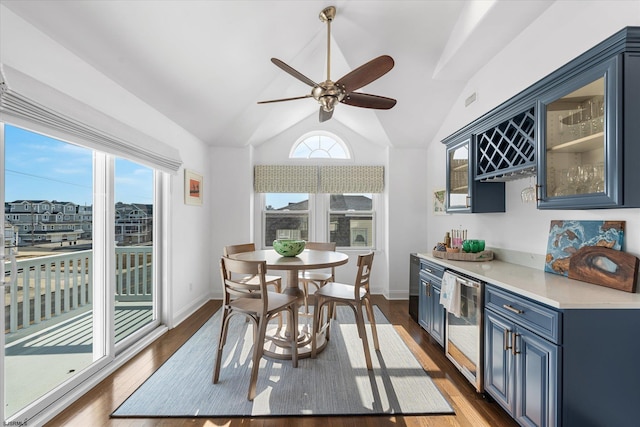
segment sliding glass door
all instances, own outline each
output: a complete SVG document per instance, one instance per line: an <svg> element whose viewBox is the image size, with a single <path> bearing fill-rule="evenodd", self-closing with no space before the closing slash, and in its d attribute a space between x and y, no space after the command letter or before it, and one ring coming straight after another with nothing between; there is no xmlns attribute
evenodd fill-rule
<svg viewBox="0 0 640 427"><path fill-rule="evenodd" d="M3 160L5 214L3 224L4 246L3 323L3 351L0 362L4 420L27 420L97 372L146 332L159 324L156 261L158 255L154 235L156 172L151 168L84 147L9 125L0 123L0 135ZM15 255L15 263L10 262L9 254Z"/></svg>
<svg viewBox="0 0 640 427"><path fill-rule="evenodd" d="M151 168L123 159L117 158L115 164L115 203L114 207L115 217L115 314L115 342L116 346L135 338L136 332L143 330L157 319L157 301L154 283L155 266L154 259L154 172Z"/></svg>

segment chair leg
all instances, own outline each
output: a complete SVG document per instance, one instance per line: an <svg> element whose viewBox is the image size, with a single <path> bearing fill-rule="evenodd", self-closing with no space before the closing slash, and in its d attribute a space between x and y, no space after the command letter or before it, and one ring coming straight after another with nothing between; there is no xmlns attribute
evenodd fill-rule
<svg viewBox="0 0 640 427"><path fill-rule="evenodd" d="M364 301L366 306L367 314L372 331L372 334L374 342L374 346L375 350L379 350L379 343L378 339L376 323L373 310L369 298L365 298Z"/></svg>
<svg viewBox="0 0 640 427"><path fill-rule="evenodd" d="M314 359L316 358L317 349L317 345L316 336L319 330L321 312L320 314L320 308L321 298L316 296L314 304L314 308L312 328L312 337L311 342L312 346L311 353L311 358Z"/></svg>
<svg viewBox="0 0 640 427"><path fill-rule="evenodd" d="M308 283L306 280L302 280L301 282L303 290L303 301L305 308L305 314L309 314L308 293L309 288Z"/></svg>
<svg viewBox="0 0 640 427"><path fill-rule="evenodd" d="M298 333L297 335L298 327L298 314L296 311L296 306L289 308L289 312L290 318L292 325L291 342L291 346L292 364L294 368L298 368L298 344L297 339Z"/></svg>
<svg viewBox="0 0 640 427"><path fill-rule="evenodd" d="M218 342L218 347L216 357L214 364L214 371L212 380L215 385L218 382L219 378L221 363L222 358L223 348L226 342L228 328L229 314L229 309L223 309L222 319L221 324L221 330Z"/></svg>
<svg viewBox="0 0 640 427"><path fill-rule="evenodd" d="M364 323L364 314L362 310L362 304L358 304L355 310L356 312L356 322L364 350L367 369L371 370L373 369L366 331Z"/></svg>
<svg viewBox="0 0 640 427"><path fill-rule="evenodd" d="M260 316L258 324L258 333L254 340L254 349L252 361L253 364L250 379L248 395L248 400L252 401L255 397L256 393L256 386L260 361L262 357L267 325L267 320L264 316Z"/></svg>
<svg viewBox="0 0 640 427"><path fill-rule="evenodd" d="M281 293L282 291L282 285L281 281L276 281L278 282L273 282L272 285L273 285L275 290L277 293ZM281 330L283 325L282 318L282 313L278 314L278 329Z"/></svg>
<svg viewBox="0 0 640 427"><path fill-rule="evenodd" d="M325 304L324 308L326 309L327 315L326 319L325 338L328 342L330 340L331 322L332 319L335 319L334 314L335 316L335 302L330 302L327 304Z"/></svg>

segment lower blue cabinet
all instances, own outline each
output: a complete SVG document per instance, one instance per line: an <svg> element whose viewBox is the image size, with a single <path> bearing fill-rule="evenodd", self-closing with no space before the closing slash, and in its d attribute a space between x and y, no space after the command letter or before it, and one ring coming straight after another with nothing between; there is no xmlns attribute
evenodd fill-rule
<svg viewBox="0 0 640 427"><path fill-rule="evenodd" d="M527 330L516 327L514 336L515 360L516 399L515 418L521 425L542 426L559 426L558 415L558 402L559 392L558 388L559 346L551 343Z"/></svg>
<svg viewBox="0 0 640 427"><path fill-rule="evenodd" d="M560 425L559 413L560 346L551 342L519 324L490 309L486 309L484 318L485 324L485 362L484 383L485 391L490 395L522 426L546 426L551 427Z"/></svg>
<svg viewBox="0 0 640 427"><path fill-rule="evenodd" d="M439 304L441 289L441 279L436 276L422 271L420 275L419 313L419 324L430 334L432 338L442 346L444 346L445 328L445 311L443 306Z"/></svg>

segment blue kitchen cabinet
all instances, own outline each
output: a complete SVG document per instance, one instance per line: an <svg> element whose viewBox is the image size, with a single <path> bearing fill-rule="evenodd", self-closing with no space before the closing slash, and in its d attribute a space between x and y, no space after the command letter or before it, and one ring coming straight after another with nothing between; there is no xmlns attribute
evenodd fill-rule
<svg viewBox="0 0 640 427"><path fill-rule="evenodd" d="M538 209L578 209L640 207L640 192L635 183L640 182L640 168L636 167L640 155L640 146L637 142L640 137L640 79L640 27L628 27L583 54L541 81L538 102L539 117L538 124L538 176L539 194Z"/></svg>
<svg viewBox="0 0 640 427"><path fill-rule="evenodd" d="M515 381L514 360L509 343L515 327L513 323L489 311L485 311L485 360L484 383L485 390L512 416L515 412Z"/></svg>
<svg viewBox="0 0 640 427"><path fill-rule="evenodd" d="M524 328L516 327L513 344L515 363L516 396L515 401L516 405L514 418L522 425L549 426L559 425L559 366L560 347L544 339Z"/></svg>
<svg viewBox="0 0 640 427"><path fill-rule="evenodd" d="M476 213L505 212L505 182L482 182L475 179L475 170L474 139L470 134L447 142L446 154L446 194L445 207L447 212L454 213Z"/></svg>
<svg viewBox="0 0 640 427"><path fill-rule="evenodd" d="M539 102L540 117L539 126L538 207L542 209L578 209L636 207L640 204L640 193L636 187L624 183L639 182L640 170L636 165L640 150L636 142L640 134L637 126L633 127L626 122L636 122L640 112L637 100L640 96L640 86L637 82L640 71L640 56L618 54L609 59L594 64L541 95Z"/></svg>
<svg viewBox="0 0 640 427"><path fill-rule="evenodd" d="M640 27L626 27L522 91L492 110L442 140L447 147L447 211L469 213L504 212L504 187L498 188L499 183L536 174L537 209L639 208L640 204L640 170L636 164L640 156L640 81ZM466 159L463 155L466 149L470 153Z"/></svg>
<svg viewBox="0 0 640 427"><path fill-rule="evenodd" d="M558 417L558 375L560 347L529 331L487 309L485 313L485 391L489 394L517 421L522 425L533 426L559 426Z"/></svg>
<svg viewBox="0 0 640 427"><path fill-rule="evenodd" d="M520 424L526 426L560 426L559 416L560 394L560 362L561 348L559 344L550 340L559 337L560 314L549 308L487 285L486 292L485 329L485 368L484 377L485 391L490 395Z"/></svg>
<svg viewBox="0 0 640 427"><path fill-rule="evenodd" d="M443 306L439 304L441 289L441 280L444 270L441 266L421 259L420 282L419 309L419 324L430 334L432 338L442 346L444 345L445 329L445 311Z"/></svg>

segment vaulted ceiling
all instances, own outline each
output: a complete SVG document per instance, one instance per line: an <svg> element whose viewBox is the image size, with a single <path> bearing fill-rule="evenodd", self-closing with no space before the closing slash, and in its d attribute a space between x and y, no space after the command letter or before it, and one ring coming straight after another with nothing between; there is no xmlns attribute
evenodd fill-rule
<svg viewBox="0 0 640 427"><path fill-rule="evenodd" d="M235 0L231 1L194 0L28 1L2 0L2 4L149 105L209 145L237 146L256 145L273 138L290 128L302 124L309 130L326 129L341 125L376 143L400 147L424 146L436 133L452 104L457 100L470 77L552 4L552 0L512 1L399 0L383 1L346 0L304 1ZM318 123L318 103L312 98L270 104L258 105L257 101L306 95L311 88L273 65L269 58L278 58L316 82L326 80L327 27L319 18L319 12L333 4L338 11L331 29L331 77L334 81L375 57L386 54L394 58L395 66L390 72L359 91L397 99L397 105L392 110L373 110L338 104L330 122Z"/></svg>

